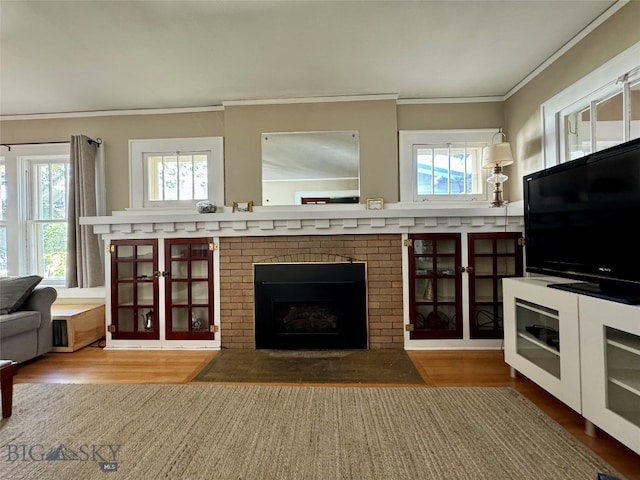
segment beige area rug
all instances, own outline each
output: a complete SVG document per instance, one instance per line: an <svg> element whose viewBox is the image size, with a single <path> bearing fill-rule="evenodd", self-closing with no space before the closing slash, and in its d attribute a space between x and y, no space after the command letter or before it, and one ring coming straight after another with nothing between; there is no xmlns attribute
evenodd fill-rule
<svg viewBox="0 0 640 480"><path fill-rule="evenodd" d="M13 416L2 421L0 432L0 478L15 480L217 479L234 480L306 479L401 480L435 479L496 480L595 480L599 471L622 477L514 389L503 387L350 387L187 384L177 385L39 385L19 384L15 386Z"/></svg>

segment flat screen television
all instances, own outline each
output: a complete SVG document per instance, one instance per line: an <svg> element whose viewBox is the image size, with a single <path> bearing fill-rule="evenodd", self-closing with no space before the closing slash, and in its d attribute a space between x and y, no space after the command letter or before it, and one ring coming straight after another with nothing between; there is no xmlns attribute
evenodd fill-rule
<svg viewBox="0 0 640 480"><path fill-rule="evenodd" d="M640 303L640 170L640 139L636 139L523 177L526 271L534 273L578 280L581 282L560 282L549 286L630 304Z"/></svg>

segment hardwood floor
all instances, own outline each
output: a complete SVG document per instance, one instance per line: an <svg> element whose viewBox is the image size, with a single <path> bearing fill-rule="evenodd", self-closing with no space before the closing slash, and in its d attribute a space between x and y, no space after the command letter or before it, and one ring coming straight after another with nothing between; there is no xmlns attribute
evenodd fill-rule
<svg viewBox="0 0 640 480"><path fill-rule="evenodd" d="M138 350L116 351L89 346L72 353L50 353L37 360L21 365L18 374L15 378L15 383L85 383L89 384L130 383L186 383L215 356L215 352L200 350Z"/></svg>
<svg viewBox="0 0 640 480"><path fill-rule="evenodd" d="M587 436L584 431L584 421L581 416L521 375L514 379L510 377L509 368L504 362L502 351L488 350L448 350L444 351L409 351L408 354L425 380L426 385L433 387L450 386L510 386L524 395L579 440L617 469L629 480L640 480L640 456L598 429L596 438ZM160 351L121 351L107 350L94 346L90 346L73 353L50 353L34 361L21 365L15 379L15 383L188 383L215 356L217 352L184 350Z"/></svg>

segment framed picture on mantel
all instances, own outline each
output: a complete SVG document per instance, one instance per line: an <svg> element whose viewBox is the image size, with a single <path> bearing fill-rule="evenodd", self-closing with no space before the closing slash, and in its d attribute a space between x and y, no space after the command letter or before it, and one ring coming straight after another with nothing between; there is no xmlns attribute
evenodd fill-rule
<svg viewBox="0 0 640 480"><path fill-rule="evenodd" d="M233 204L233 212L252 212L253 210L253 201L234 201Z"/></svg>
<svg viewBox="0 0 640 480"><path fill-rule="evenodd" d="M380 197L375 197L377 198L368 198L366 204L366 208L369 210L382 210L384 207L384 199Z"/></svg>

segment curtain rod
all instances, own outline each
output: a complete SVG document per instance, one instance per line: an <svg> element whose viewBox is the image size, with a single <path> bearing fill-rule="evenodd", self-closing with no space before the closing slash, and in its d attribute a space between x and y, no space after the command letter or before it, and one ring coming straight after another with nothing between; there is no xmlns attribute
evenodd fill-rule
<svg viewBox="0 0 640 480"><path fill-rule="evenodd" d="M1 146L7 147L10 152L11 150L11 146L26 145L35 145L54 144L58 144L71 143L68 141L50 141L48 142L33 142L13 143L7 144L9 143L0 143L0 147ZM95 144L99 147L104 141L99 137L95 138L97 139L88 138L88 144Z"/></svg>

